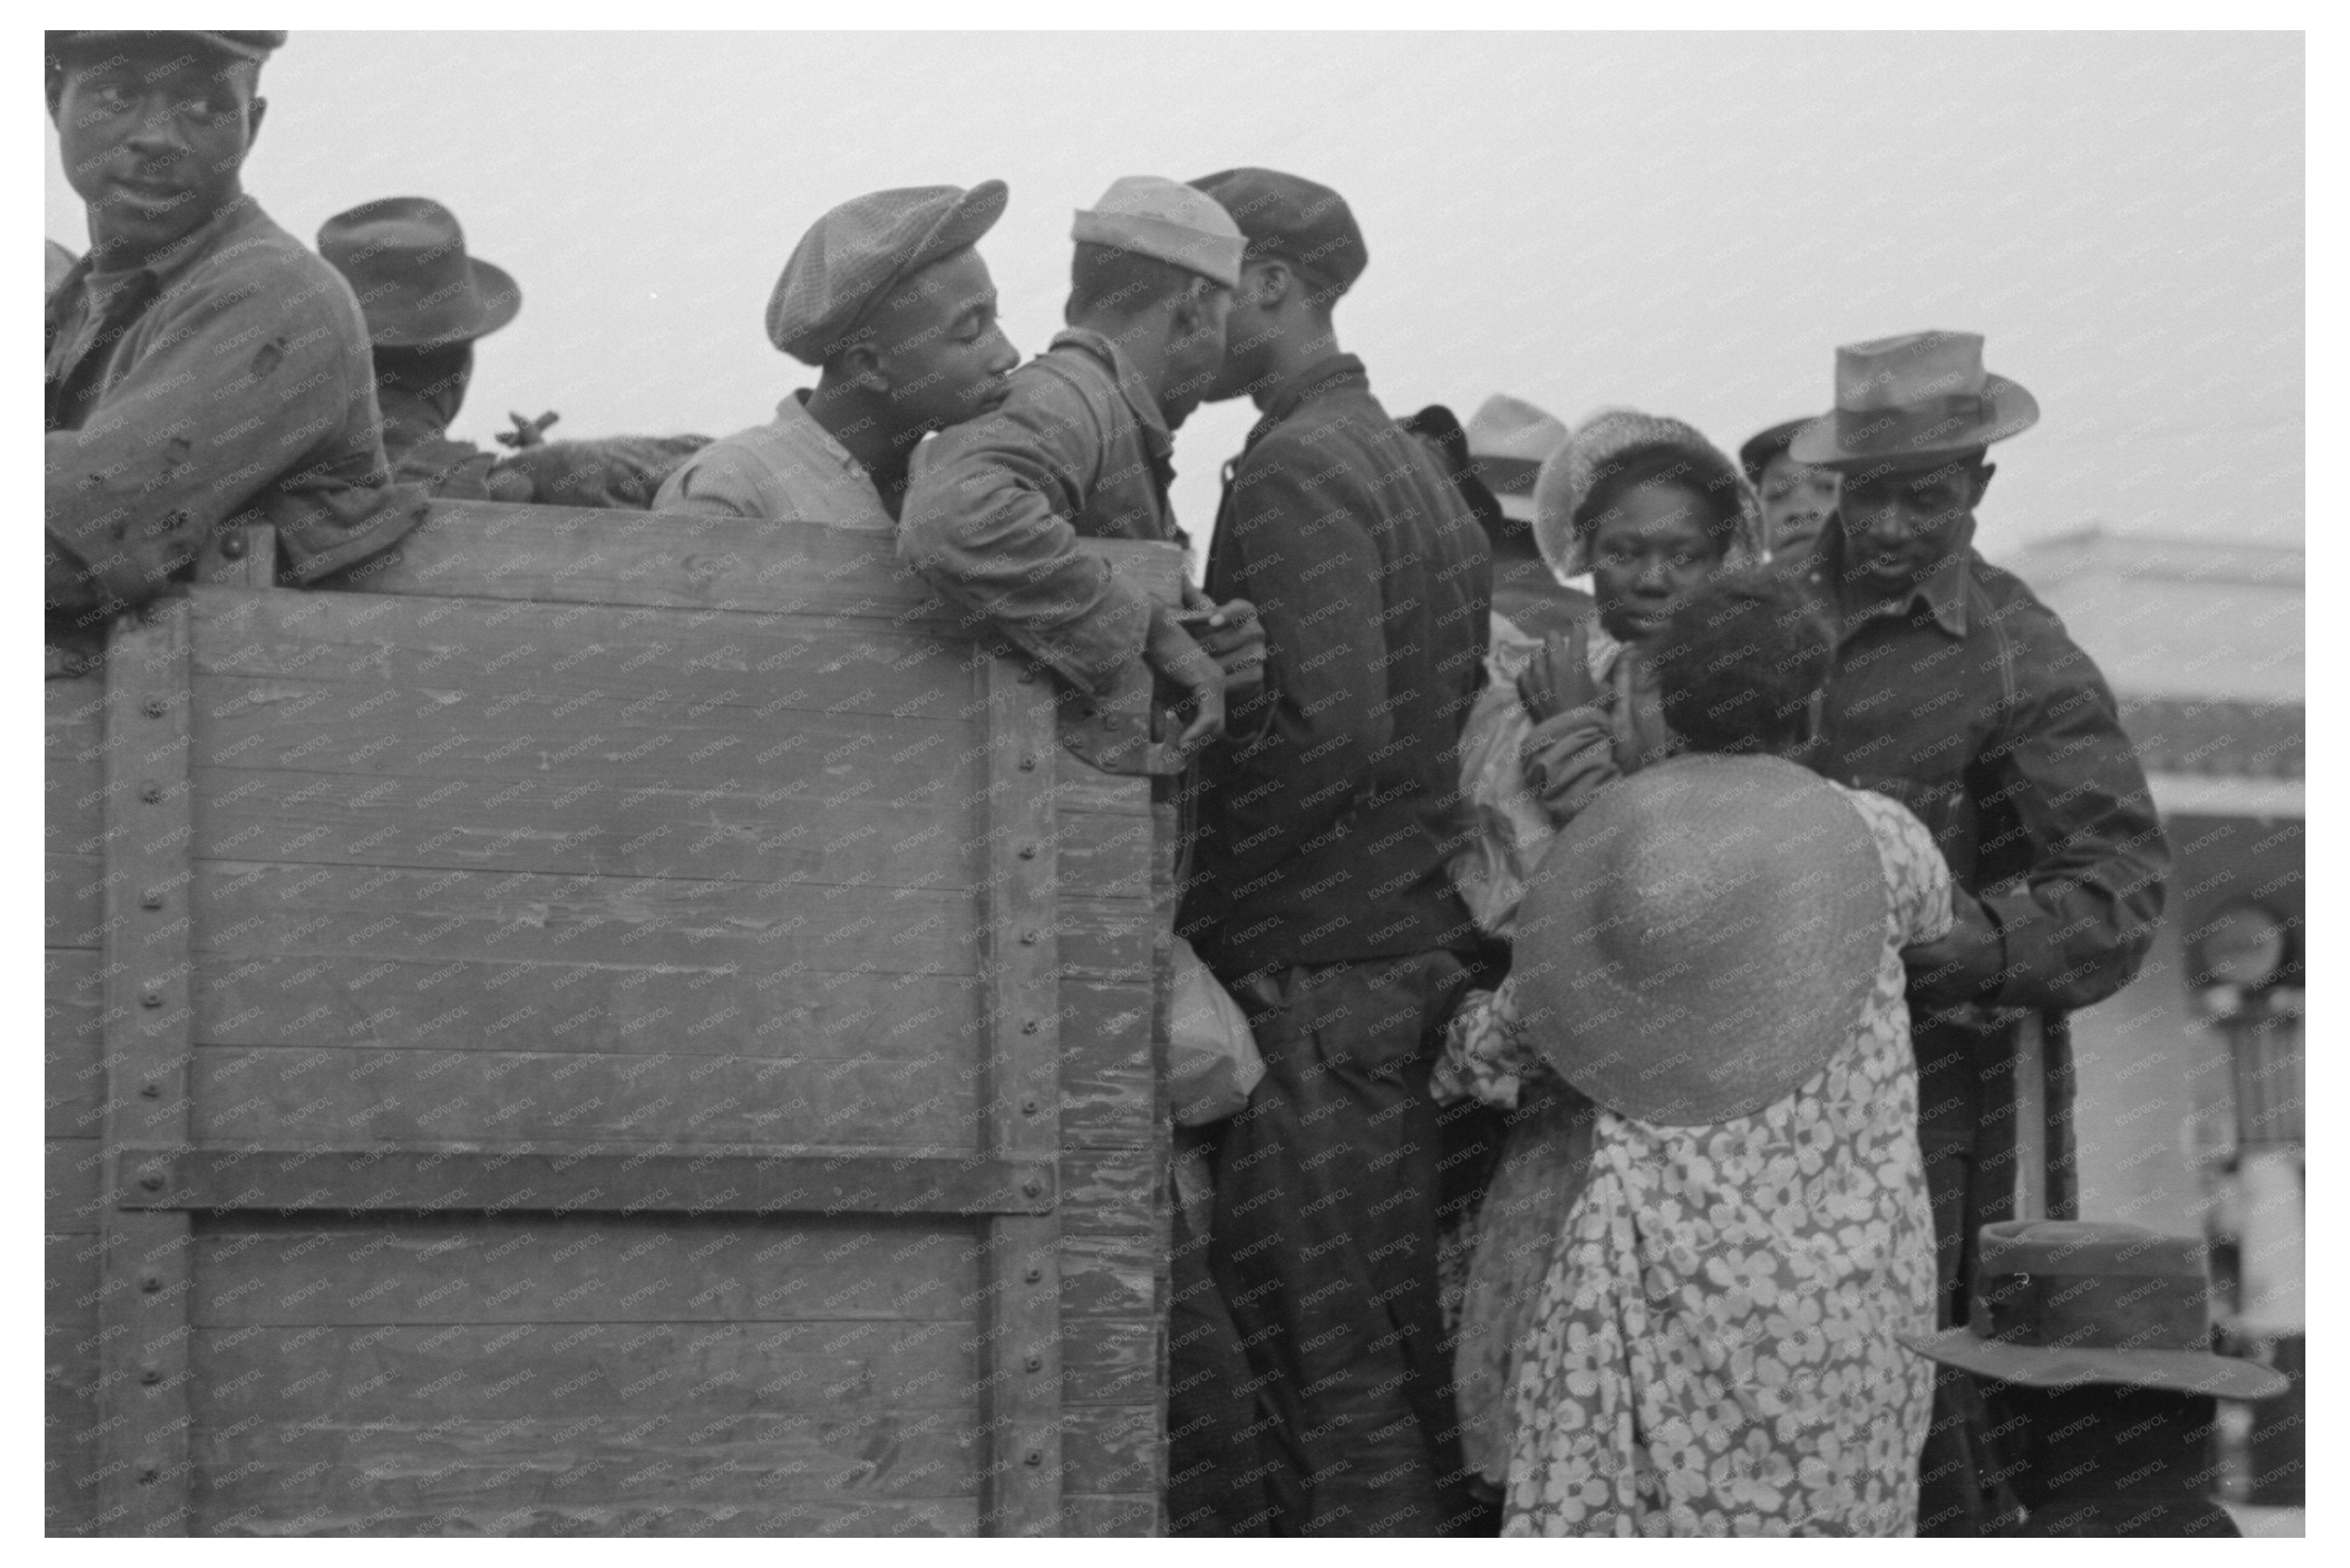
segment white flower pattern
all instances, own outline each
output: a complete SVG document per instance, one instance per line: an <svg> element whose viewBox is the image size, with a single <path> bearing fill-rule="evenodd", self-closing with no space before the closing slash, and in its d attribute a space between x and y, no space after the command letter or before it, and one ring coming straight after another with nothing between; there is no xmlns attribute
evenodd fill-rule
<svg viewBox="0 0 2350 1568"><path fill-rule="evenodd" d="M1924 827L1901 805L1871 793L1844 792L1875 833L1891 895L1884 954L1861 1020L1835 1058L1795 1093L1751 1116L1709 1127L1666 1129L1602 1110L1596 1118L1589 1179L1555 1239L1525 1331L1514 1337L1504 1534L1651 1536L1908 1535L1915 1532L1918 1457L1930 1414L1930 1367L1894 1336L1933 1327L1934 1259L1930 1214L1916 1137L1917 1088L1899 949L1942 934L1951 921L1949 870ZM1548 1071L1516 1028L1512 986L1457 1019L1447 1055L1454 1082L1498 1099Z"/></svg>

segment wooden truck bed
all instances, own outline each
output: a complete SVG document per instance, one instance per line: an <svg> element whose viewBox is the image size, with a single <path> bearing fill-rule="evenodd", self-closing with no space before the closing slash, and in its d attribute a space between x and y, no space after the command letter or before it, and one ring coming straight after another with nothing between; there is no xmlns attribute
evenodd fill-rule
<svg viewBox="0 0 2350 1568"><path fill-rule="evenodd" d="M1095 712L974 634L902 576L884 542L812 526L448 504L400 556L342 592L203 587L116 630L104 672L47 688L47 1528L52 1534L1142 1534L1159 1528L1163 1459L1166 1121L1155 1068L1163 1041L1170 814L1139 768L1150 763L1145 690ZM1128 547L1119 568L1171 594L1172 551Z"/></svg>

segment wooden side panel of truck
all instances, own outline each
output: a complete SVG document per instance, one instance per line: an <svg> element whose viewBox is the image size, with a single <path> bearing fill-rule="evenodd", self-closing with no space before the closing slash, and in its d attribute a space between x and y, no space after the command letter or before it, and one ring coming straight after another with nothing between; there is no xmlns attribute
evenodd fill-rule
<svg viewBox="0 0 2350 1568"><path fill-rule="evenodd" d="M899 569L886 542L809 525L448 504L398 555L334 592L203 586L116 628L102 671L47 684L47 1528L51 1534L1146 1534L1159 1528L1163 1456L1166 1118L1161 1098L1170 822L1140 673L1097 711L979 635ZM1171 595L1172 551L1110 551L1120 570Z"/></svg>

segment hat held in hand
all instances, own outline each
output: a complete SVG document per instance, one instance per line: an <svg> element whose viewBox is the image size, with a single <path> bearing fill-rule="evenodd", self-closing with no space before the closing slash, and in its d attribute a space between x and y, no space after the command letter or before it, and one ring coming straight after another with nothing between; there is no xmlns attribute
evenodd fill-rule
<svg viewBox="0 0 2350 1568"><path fill-rule="evenodd" d="M2291 1380L2281 1371L2210 1351L2210 1282L2202 1241L2115 1222L2017 1220L1984 1225L1980 1231L1969 1324L1931 1334L1900 1334L1904 1343L1929 1358L1984 1376L2033 1387L2063 1388L2089 1384L2166 1389L2239 1400L2263 1400L2288 1392Z"/></svg>
<svg viewBox="0 0 2350 1568"><path fill-rule="evenodd" d="M1528 1034L1560 1075L1605 1107L1657 1126L1702 1126L1752 1114L1793 1093L1823 1067L1860 1021L1886 944L1889 907L1881 859L1866 822L1833 785L1801 766L1774 757L1700 754L1670 759L1607 786L1554 841L1534 876L1518 919L1514 971Z"/></svg>

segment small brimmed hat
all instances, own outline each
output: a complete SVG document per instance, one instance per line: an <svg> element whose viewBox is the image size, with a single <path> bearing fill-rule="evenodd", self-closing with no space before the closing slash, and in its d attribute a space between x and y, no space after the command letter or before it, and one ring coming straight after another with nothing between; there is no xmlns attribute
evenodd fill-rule
<svg viewBox="0 0 2350 1568"><path fill-rule="evenodd" d="M359 303L372 345L379 348L416 350L447 347L487 336L511 322L520 308L519 285L502 268L468 255L461 225L452 210L426 197L400 197L369 202L328 219L317 234L317 251L347 279Z"/></svg>
<svg viewBox="0 0 2350 1568"><path fill-rule="evenodd" d="M1227 289L1236 286L1247 242L1235 220L1215 198L1189 185L1157 176L1127 176L1115 181L1093 208L1076 211L1070 238L1147 256L1197 273Z"/></svg>
<svg viewBox="0 0 2350 1568"><path fill-rule="evenodd" d="M213 31L58 30L45 34L46 49L53 59L63 48L83 43L116 39L178 37L196 40L207 47L237 58L260 62L286 44L289 34L282 30Z"/></svg>
<svg viewBox="0 0 2350 1568"><path fill-rule="evenodd" d="M1513 970L1528 1035L1560 1075L1603 1106L1655 1125L1697 1127L1752 1114L1792 1093L1824 1067L1860 1020L1885 950L1888 905L1882 862L1867 823L1833 784L1801 766L1777 758L1703 753L1667 760L1608 786L1555 837L1534 876L1518 918Z"/></svg>
<svg viewBox="0 0 2350 1568"><path fill-rule="evenodd" d="M1938 1362L2006 1382L2042 1389L2111 1384L2164 1389L2239 1400L2261 1400L2286 1393L2291 1380L2281 1371L2210 1351L2210 1304L2212 1291L2201 1241L2116 1222L2018 1220L1986 1225L1980 1230L1969 1324L1936 1334L1899 1335L1907 1345Z"/></svg>
<svg viewBox="0 0 2350 1568"><path fill-rule="evenodd" d="M1008 203L1008 186L1000 180L987 180L967 190L949 185L887 190L860 195L825 213L797 243L771 293L764 319L768 337L777 348L807 365L821 366L854 342L866 317L896 284L929 265L976 244L998 221Z"/></svg>
<svg viewBox="0 0 2350 1568"><path fill-rule="evenodd" d="M1497 499L1504 515L1513 521L1531 524L1534 517L1534 486L1543 462L1567 445L1572 435L1564 422L1533 404L1507 394L1495 394L1480 407L1466 428L1469 454L1479 475Z"/></svg>
<svg viewBox="0 0 2350 1568"><path fill-rule="evenodd" d="M1700 456L1738 485L1740 519L1726 558L1733 564L1763 559L1763 527L1759 502L1732 462L1693 427L1681 421L1627 409L1609 409L1594 415L1541 464L1533 489L1533 526L1537 545L1555 576L1564 581L1592 570L1584 542L1574 528L1574 516L1600 478L1630 452L1651 447L1675 448Z"/></svg>
<svg viewBox="0 0 2350 1568"><path fill-rule="evenodd" d="M1794 462L1840 470L1959 454L2022 433L2039 420L2037 401L2020 383L1983 369L1981 334L1928 330L1839 347L1835 352L1835 408L1797 433L1786 450Z"/></svg>
<svg viewBox="0 0 2350 1568"><path fill-rule="evenodd" d="M1342 296L1367 266L1367 246L1347 203L1335 190L1300 176L1258 167L1242 167L1220 171L1189 182L1191 186L1209 194L1232 215L1247 241L1243 259L1273 257L1284 261L1332 299Z"/></svg>

